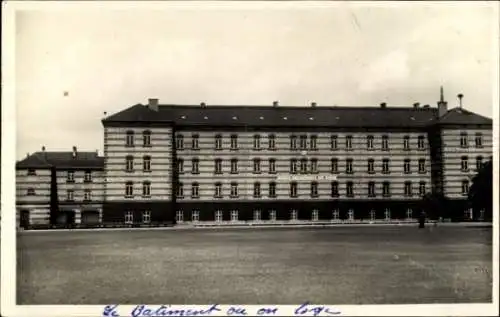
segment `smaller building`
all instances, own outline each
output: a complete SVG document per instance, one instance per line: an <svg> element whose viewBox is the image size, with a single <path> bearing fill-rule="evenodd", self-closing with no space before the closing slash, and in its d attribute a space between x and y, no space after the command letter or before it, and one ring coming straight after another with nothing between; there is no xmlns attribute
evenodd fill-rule
<svg viewBox="0 0 500 317"><path fill-rule="evenodd" d="M98 152L79 152L75 146L72 151L65 152L59 151L47 151L42 146L42 151L36 152L17 162L16 167L16 189L17 225L24 228L33 227L46 227L57 224L64 224L68 225L81 224L91 225L100 223L102 218L102 208L104 188L104 158L98 155Z"/></svg>

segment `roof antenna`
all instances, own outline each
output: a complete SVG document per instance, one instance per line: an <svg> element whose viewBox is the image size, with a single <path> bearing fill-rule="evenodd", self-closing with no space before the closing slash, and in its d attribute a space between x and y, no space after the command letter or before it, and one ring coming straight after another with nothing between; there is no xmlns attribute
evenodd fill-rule
<svg viewBox="0 0 500 317"><path fill-rule="evenodd" d="M459 95L458 93L457 97L459 98L459 107L462 108L462 102L463 94L460 93Z"/></svg>

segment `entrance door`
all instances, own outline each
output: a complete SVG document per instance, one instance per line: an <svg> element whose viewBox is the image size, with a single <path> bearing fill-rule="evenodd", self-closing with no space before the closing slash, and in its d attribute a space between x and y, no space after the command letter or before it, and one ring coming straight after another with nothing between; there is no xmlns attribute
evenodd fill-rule
<svg viewBox="0 0 500 317"><path fill-rule="evenodd" d="M28 210L21 210L20 213L20 226L25 229L27 229L30 223L30 211Z"/></svg>

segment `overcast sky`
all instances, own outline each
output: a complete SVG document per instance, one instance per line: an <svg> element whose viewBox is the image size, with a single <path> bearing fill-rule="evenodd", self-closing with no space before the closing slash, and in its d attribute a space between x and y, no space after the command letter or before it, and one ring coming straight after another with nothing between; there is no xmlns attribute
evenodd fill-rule
<svg viewBox="0 0 500 317"><path fill-rule="evenodd" d="M48 150L70 150L74 144L81 150L102 150L103 139L102 112L115 113L137 103L146 103L148 97L158 97L162 103L195 104L204 101L208 104L269 104L278 99L282 105L302 106L314 101L321 105L358 106L377 106L381 101L393 105L410 105L415 102L435 106L439 96L439 86L444 85L445 96L450 106L457 106L457 93L464 93L464 108L492 118L492 75L498 68L492 56L494 28L499 26L490 4L450 2L440 5L424 2L414 2L404 5L367 7L338 3L328 6L311 6L287 4L282 6L242 8L232 4L225 8L204 5L151 9L111 11L104 8L74 11L60 10L38 10L18 12L16 16L16 67L17 159L40 149L44 144Z"/></svg>

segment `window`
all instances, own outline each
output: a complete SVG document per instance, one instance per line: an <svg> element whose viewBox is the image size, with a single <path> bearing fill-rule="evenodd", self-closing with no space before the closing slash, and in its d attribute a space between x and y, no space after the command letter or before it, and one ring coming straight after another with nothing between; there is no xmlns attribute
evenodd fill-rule
<svg viewBox="0 0 500 317"><path fill-rule="evenodd" d="M260 150L260 135L254 135L253 140L253 146L254 150Z"/></svg>
<svg viewBox="0 0 500 317"><path fill-rule="evenodd" d="M353 221L354 219L354 211L353 209L349 209L348 214L348 219L349 221Z"/></svg>
<svg viewBox="0 0 500 317"><path fill-rule="evenodd" d="M336 181L332 181L331 184L331 196L334 197L338 197L339 195L339 191L338 182Z"/></svg>
<svg viewBox="0 0 500 317"><path fill-rule="evenodd" d="M238 148L238 136L235 134L234 134L230 136L230 149L233 150L237 150Z"/></svg>
<svg viewBox="0 0 500 317"><path fill-rule="evenodd" d="M476 156L476 170L478 171L482 168L483 164L483 158L482 156L478 156L477 158Z"/></svg>
<svg viewBox="0 0 500 317"><path fill-rule="evenodd" d="M386 181L384 181L383 184L383 196L385 197L389 197L390 195L390 183Z"/></svg>
<svg viewBox="0 0 500 317"><path fill-rule="evenodd" d="M176 191L177 195L176 194L177 198L183 198L184 196L184 187L183 183L179 182L177 184L177 193Z"/></svg>
<svg viewBox="0 0 500 317"><path fill-rule="evenodd" d="M332 158L331 161L331 173L334 174L338 173L338 159L336 158Z"/></svg>
<svg viewBox="0 0 500 317"><path fill-rule="evenodd" d="M426 166L425 159L419 159L418 163L419 169L419 173L426 173Z"/></svg>
<svg viewBox="0 0 500 317"><path fill-rule="evenodd" d="M294 209L295 210L291 210L290 219L291 220L297 220L298 216L298 211Z"/></svg>
<svg viewBox="0 0 500 317"><path fill-rule="evenodd" d="M236 182L232 182L231 185L231 190L230 194L231 198L235 198L238 197L238 184Z"/></svg>
<svg viewBox="0 0 500 317"><path fill-rule="evenodd" d="M143 132L143 147L150 147L151 145L151 131L147 130L146 130L144 131Z"/></svg>
<svg viewBox="0 0 500 317"><path fill-rule="evenodd" d="M191 173L194 174L199 174L199 160L198 158L194 158L193 160L192 158L192 166Z"/></svg>
<svg viewBox="0 0 500 317"><path fill-rule="evenodd" d="M92 182L92 175L91 171L85 171L84 176L84 182Z"/></svg>
<svg viewBox="0 0 500 317"><path fill-rule="evenodd" d="M29 176L35 176L36 174L36 170L34 169L28 169L27 174Z"/></svg>
<svg viewBox="0 0 500 317"><path fill-rule="evenodd" d="M270 210L269 213L269 217L271 221L276 221L276 211L274 210Z"/></svg>
<svg viewBox="0 0 500 317"><path fill-rule="evenodd" d="M290 173L293 174L297 173L297 159L291 159L290 162Z"/></svg>
<svg viewBox="0 0 500 317"><path fill-rule="evenodd" d="M238 210L232 210L231 213L231 221L238 221Z"/></svg>
<svg viewBox="0 0 500 317"><path fill-rule="evenodd" d="M130 130L126 132L126 146L129 147L133 147L134 145L134 131L133 131Z"/></svg>
<svg viewBox="0 0 500 317"><path fill-rule="evenodd" d="M370 219L371 221L375 221L376 219L376 211L372 209L371 211L370 209Z"/></svg>
<svg viewBox="0 0 500 317"><path fill-rule="evenodd" d="M312 221L318 221L319 217L319 211L315 209L315 210L312 211Z"/></svg>
<svg viewBox="0 0 500 317"><path fill-rule="evenodd" d="M151 221L151 211L148 211L146 210L142 212L142 222L145 224L149 224Z"/></svg>
<svg viewBox="0 0 500 317"><path fill-rule="evenodd" d="M191 198L199 198L199 184L197 182L193 182L191 186Z"/></svg>
<svg viewBox="0 0 500 317"><path fill-rule="evenodd" d="M184 172L184 160L182 158L178 158L177 161L177 170L179 174L183 174Z"/></svg>
<svg viewBox="0 0 500 317"><path fill-rule="evenodd" d="M311 173L318 173L318 160L316 158L312 158L310 163Z"/></svg>
<svg viewBox="0 0 500 317"><path fill-rule="evenodd" d="M128 197L133 197L133 183L129 181L129 182L126 183L125 188L125 196Z"/></svg>
<svg viewBox="0 0 500 317"><path fill-rule="evenodd" d="M177 210L176 213L176 220L178 223L182 223L184 220L184 215L183 210Z"/></svg>
<svg viewBox="0 0 500 317"><path fill-rule="evenodd" d="M297 136L293 135L291 136L290 137L290 150L296 150L297 148Z"/></svg>
<svg viewBox="0 0 500 317"><path fill-rule="evenodd" d="M469 181L467 180L463 180L462 183L462 195L467 196L469 192Z"/></svg>
<svg viewBox="0 0 500 317"><path fill-rule="evenodd" d="M133 222L133 212L131 211L127 211L126 213L125 211L124 220L125 224L132 224Z"/></svg>
<svg viewBox="0 0 500 317"><path fill-rule="evenodd" d="M292 182L291 184L290 182L290 197L294 198L298 197L297 192L297 184L296 182Z"/></svg>
<svg viewBox="0 0 500 317"><path fill-rule="evenodd" d="M74 199L74 191L72 190L67 190L67 201L73 201Z"/></svg>
<svg viewBox="0 0 500 317"><path fill-rule="evenodd" d="M475 134L475 144L476 148L481 148L483 147L482 138L482 133L479 132Z"/></svg>
<svg viewBox="0 0 500 317"><path fill-rule="evenodd" d="M253 193L254 198L260 198L261 196L261 184L259 182L255 182L254 184Z"/></svg>
<svg viewBox="0 0 500 317"><path fill-rule="evenodd" d="M332 211L332 219L336 221L339 220L340 216L340 213L338 209L336 209Z"/></svg>
<svg viewBox="0 0 500 317"><path fill-rule="evenodd" d="M389 139L387 135L383 135L382 138L382 150L388 150L389 148Z"/></svg>
<svg viewBox="0 0 500 317"><path fill-rule="evenodd" d="M238 172L238 160L236 159L231 159L231 174L237 174Z"/></svg>
<svg viewBox="0 0 500 317"><path fill-rule="evenodd" d="M214 163L215 169L214 173L217 174L222 174L222 160L220 159L215 159Z"/></svg>
<svg viewBox="0 0 500 317"><path fill-rule="evenodd" d="M271 198L275 198L276 196L276 183L274 182L270 182L269 185L269 197Z"/></svg>
<svg viewBox="0 0 500 317"><path fill-rule="evenodd" d="M371 174L375 173L374 164L374 159L368 159L368 173Z"/></svg>
<svg viewBox="0 0 500 317"><path fill-rule="evenodd" d="M222 222L223 218L222 212L221 210L217 210L215 213L215 221L218 222Z"/></svg>
<svg viewBox="0 0 500 317"><path fill-rule="evenodd" d="M222 136L220 135L215 135L215 150L222 150Z"/></svg>
<svg viewBox="0 0 500 317"><path fill-rule="evenodd" d="M268 149L271 150L276 150L276 138L274 134L270 134L269 136L268 134Z"/></svg>
<svg viewBox="0 0 500 317"><path fill-rule="evenodd" d="M254 210L253 215L253 220L256 221L260 221L261 219L261 211L259 210Z"/></svg>
<svg viewBox="0 0 500 317"><path fill-rule="evenodd" d="M346 149L350 150L351 148L352 150L352 137L353 136L350 135L346 136Z"/></svg>
<svg viewBox="0 0 500 317"><path fill-rule="evenodd" d="M143 159L143 171L146 172L151 172L151 157L149 156L144 156Z"/></svg>
<svg viewBox="0 0 500 317"><path fill-rule="evenodd" d="M374 197L376 196L375 191L375 182L372 181L368 183L368 197Z"/></svg>
<svg viewBox="0 0 500 317"><path fill-rule="evenodd" d="M67 182L72 182L76 181L74 179L74 171L67 171Z"/></svg>
<svg viewBox="0 0 500 317"><path fill-rule="evenodd" d="M307 159L301 159L300 166L300 172L303 173L307 173Z"/></svg>
<svg viewBox="0 0 500 317"><path fill-rule="evenodd" d="M410 137L407 135L403 137L403 142L404 150L410 150Z"/></svg>
<svg viewBox="0 0 500 317"><path fill-rule="evenodd" d="M368 135L370 136L367 136L367 148L369 149L373 149L373 145L374 137L372 135Z"/></svg>
<svg viewBox="0 0 500 317"><path fill-rule="evenodd" d="M425 196L426 192L426 186L425 182L421 181L419 184L419 195L421 196Z"/></svg>
<svg viewBox="0 0 500 317"><path fill-rule="evenodd" d="M274 159L269 159L269 173L272 174L276 173L276 160Z"/></svg>
<svg viewBox="0 0 500 317"><path fill-rule="evenodd" d="M353 160L351 159L346 159L346 173L348 174L352 174L353 172Z"/></svg>
<svg viewBox="0 0 500 317"><path fill-rule="evenodd" d="M338 148L338 136L336 135L332 135L331 138L331 150L337 150Z"/></svg>
<svg viewBox="0 0 500 317"><path fill-rule="evenodd" d="M466 132L461 132L460 135L460 146L463 148L467 148L468 146L468 136Z"/></svg>
<svg viewBox="0 0 500 317"><path fill-rule="evenodd" d="M317 150L317 136L315 135L311 135L310 138L310 149L313 150Z"/></svg>
<svg viewBox="0 0 500 317"><path fill-rule="evenodd" d="M199 135L197 134L193 134L192 137L192 150L199 150Z"/></svg>
<svg viewBox="0 0 500 317"><path fill-rule="evenodd" d="M199 210L193 210L191 216L192 223L193 222L198 222L199 220Z"/></svg>
<svg viewBox="0 0 500 317"><path fill-rule="evenodd" d="M176 149L179 150L183 150L184 148L184 136L181 134L177 134L176 137Z"/></svg>
<svg viewBox="0 0 500 317"><path fill-rule="evenodd" d="M424 136L418 136L418 149L425 149L425 140Z"/></svg>
<svg viewBox="0 0 500 317"><path fill-rule="evenodd" d="M146 197L150 197L151 195L151 183L148 181L144 181L142 185L143 192L143 196Z"/></svg>
<svg viewBox="0 0 500 317"><path fill-rule="evenodd" d="M300 138L300 149L302 150L306 150L307 148L307 135L301 135Z"/></svg>
<svg viewBox="0 0 500 317"><path fill-rule="evenodd" d="M385 209L384 213L384 217L386 221L390 221L391 217L391 213L389 209Z"/></svg>
<svg viewBox="0 0 500 317"><path fill-rule="evenodd" d="M222 198L222 184L220 183L215 183L214 193L214 197L217 198Z"/></svg>
<svg viewBox="0 0 500 317"><path fill-rule="evenodd" d="M467 172L468 170L468 157L466 156L462 156L461 159L461 171L463 172Z"/></svg>
<svg viewBox="0 0 500 317"><path fill-rule="evenodd" d="M390 173L389 166L389 159L383 159L382 164L382 173L386 174Z"/></svg>
<svg viewBox="0 0 500 317"><path fill-rule="evenodd" d="M316 197L320 196L318 194L318 183L316 182L312 182L311 185L311 197Z"/></svg>
<svg viewBox="0 0 500 317"><path fill-rule="evenodd" d="M354 196L353 183L354 182L347 182L346 185L346 196L348 197L352 197Z"/></svg>
<svg viewBox="0 0 500 317"><path fill-rule="evenodd" d="M127 156L126 157L126 171L128 172L132 172L134 169L134 160L133 156L129 155Z"/></svg>
<svg viewBox="0 0 500 317"><path fill-rule="evenodd" d="M411 181L405 181L404 186L404 196L409 197L413 196L412 195L412 185Z"/></svg>
<svg viewBox="0 0 500 317"><path fill-rule="evenodd" d="M411 208L409 208L408 210L407 208L406 217L408 220L414 219L413 218L413 212Z"/></svg>
<svg viewBox="0 0 500 317"><path fill-rule="evenodd" d="M411 160L409 159L405 159L404 162L404 173L406 174L410 174L411 172Z"/></svg>
<svg viewBox="0 0 500 317"><path fill-rule="evenodd" d="M254 160L253 158L253 173L260 173L261 171L261 160L259 158L255 158Z"/></svg>

